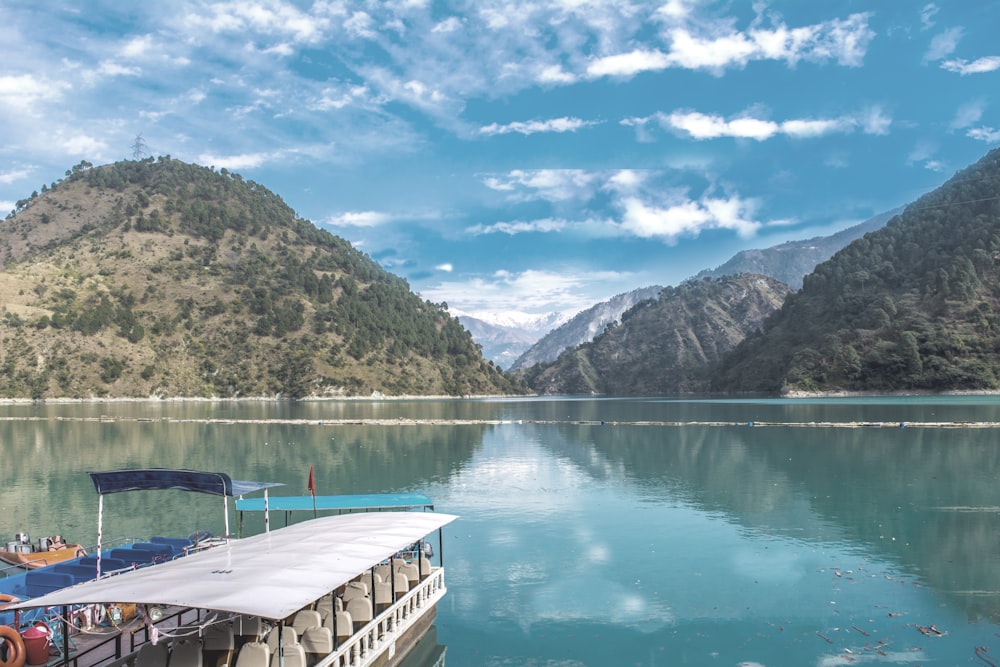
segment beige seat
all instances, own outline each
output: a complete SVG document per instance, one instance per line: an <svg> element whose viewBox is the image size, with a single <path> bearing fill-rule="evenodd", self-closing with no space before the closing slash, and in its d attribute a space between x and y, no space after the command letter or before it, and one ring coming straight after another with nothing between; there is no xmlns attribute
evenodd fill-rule
<svg viewBox="0 0 1000 667"><path fill-rule="evenodd" d="M305 629L300 638L300 643L306 653L315 654L324 656L332 652L334 647L332 632L330 628L313 626Z"/></svg>
<svg viewBox="0 0 1000 667"><path fill-rule="evenodd" d="M368 594L366 585L357 585L353 586L350 584L357 584L360 582L351 582L345 589L342 598L345 605L352 599L363 598L367 597Z"/></svg>
<svg viewBox="0 0 1000 667"><path fill-rule="evenodd" d="M158 644L147 643L140 648L135 659L135 667L167 667L169 656L169 650L166 643L156 643Z"/></svg>
<svg viewBox="0 0 1000 667"><path fill-rule="evenodd" d="M375 572L376 576L380 578L382 582L388 581L391 571L391 566L387 563L383 563L375 567Z"/></svg>
<svg viewBox="0 0 1000 667"><path fill-rule="evenodd" d="M314 610L304 609L296 613L292 623L292 627L301 638L306 629L314 627L322 627L322 621L320 612Z"/></svg>
<svg viewBox="0 0 1000 667"><path fill-rule="evenodd" d="M169 663L170 667L203 667L203 643L201 639L185 639L174 644L170 652Z"/></svg>
<svg viewBox="0 0 1000 667"><path fill-rule="evenodd" d="M203 662L206 667L228 667L232 662L235 645L233 626L227 622L213 625L206 628L202 635L203 645Z"/></svg>
<svg viewBox="0 0 1000 667"><path fill-rule="evenodd" d="M324 627L330 630L333 637L337 638L338 642L345 638L350 637L353 633L353 620L348 612L344 611L337 611L324 619Z"/></svg>
<svg viewBox="0 0 1000 667"><path fill-rule="evenodd" d="M409 580L404 574L397 572L393 580L394 590L397 598L402 594L409 592Z"/></svg>
<svg viewBox="0 0 1000 667"><path fill-rule="evenodd" d="M306 667L306 657L304 649L302 645L298 643L283 643L280 652L276 651L272 653L270 661L270 667Z"/></svg>
<svg viewBox="0 0 1000 667"><path fill-rule="evenodd" d="M265 633L265 627L261 618L257 616L239 615L234 618L233 624L234 634L244 642L259 642L263 637Z"/></svg>
<svg viewBox="0 0 1000 667"><path fill-rule="evenodd" d="M296 630L288 625L282 628L274 626L267 635L266 643L272 654L277 653L279 632L280 629L281 641L282 645L289 645L298 644L298 634Z"/></svg>
<svg viewBox="0 0 1000 667"><path fill-rule="evenodd" d="M347 602L346 607L346 611L350 616L353 621L355 629L356 630L370 622L372 619L372 610L371 601L367 598L356 598Z"/></svg>
<svg viewBox="0 0 1000 667"><path fill-rule="evenodd" d="M391 604L393 601L392 588L390 583L386 582L387 583L377 583L375 587L375 604L378 606Z"/></svg>
<svg viewBox="0 0 1000 667"><path fill-rule="evenodd" d="M266 644L258 641L250 642L242 646L237 657L235 667L269 667L271 652Z"/></svg>
<svg viewBox="0 0 1000 667"><path fill-rule="evenodd" d="M405 563L397 567L396 572L397 578L401 575L405 577L408 580L410 587L416 584L420 579L417 565L413 563Z"/></svg>
<svg viewBox="0 0 1000 667"><path fill-rule="evenodd" d="M423 578L428 577L432 570L432 566L430 560L425 556L421 555L419 559L418 568L419 575Z"/></svg>

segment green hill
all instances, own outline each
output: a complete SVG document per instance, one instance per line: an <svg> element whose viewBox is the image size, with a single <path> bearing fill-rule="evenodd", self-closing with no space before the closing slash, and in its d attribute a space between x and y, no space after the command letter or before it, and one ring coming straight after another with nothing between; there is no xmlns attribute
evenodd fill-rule
<svg viewBox="0 0 1000 667"><path fill-rule="evenodd" d="M1000 388L1000 148L958 174L936 190L914 202L882 228L850 244L805 278L802 289L789 297L782 309L766 322L762 333L748 337L724 363L713 385L716 390L780 392L798 391L991 390Z"/></svg>
<svg viewBox="0 0 1000 667"><path fill-rule="evenodd" d="M787 285L767 276L745 274L714 279L690 280L676 287L663 288L658 298L641 301L623 314L620 323L611 325L592 341L564 351L554 362L538 364L517 374L537 393L552 394L665 395L704 391L708 389L711 375L722 358L779 307L789 292Z"/></svg>
<svg viewBox="0 0 1000 667"><path fill-rule="evenodd" d="M67 172L66 178L21 201L0 227L0 398L172 397L287 397L365 395L454 395L511 393L515 388L492 363L486 362L468 332L441 306L419 299L405 281L388 273L345 241L298 217L275 193L224 169L219 172L164 157L95 167L85 162Z"/></svg>

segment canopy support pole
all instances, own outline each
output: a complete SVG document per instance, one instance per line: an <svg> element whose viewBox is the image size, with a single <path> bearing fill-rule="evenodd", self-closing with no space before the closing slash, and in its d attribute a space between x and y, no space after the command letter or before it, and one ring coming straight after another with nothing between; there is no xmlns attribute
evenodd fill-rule
<svg viewBox="0 0 1000 667"><path fill-rule="evenodd" d="M99 494L98 520L96 556L97 560L96 565L96 577L100 579L101 573L102 545L103 502L103 494Z"/></svg>
<svg viewBox="0 0 1000 667"><path fill-rule="evenodd" d="M225 536L227 543L230 538L230 532L228 510L228 496L223 495L224 500L225 530Z"/></svg>

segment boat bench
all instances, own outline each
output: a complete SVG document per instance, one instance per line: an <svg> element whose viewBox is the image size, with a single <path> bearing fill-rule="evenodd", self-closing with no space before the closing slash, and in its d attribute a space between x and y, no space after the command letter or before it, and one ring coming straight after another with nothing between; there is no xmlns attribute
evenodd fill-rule
<svg viewBox="0 0 1000 667"><path fill-rule="evenodd" d="M113 571L129 568L131 565L131 560L127 562L120 559L108 557L101 558L101 568L102 574ZM78 563L81 565L92 567L96 570L97 556L86 556L79 559Z"/></svg>
<svg viewBox="0 0 1000 667"><path fill-rule="evenodd" d="M154 552L141 549L125 548L117 548L110 551L110 558L121 560L126 563L126 567L132 564L142 565L151 564L158 555Z"/></svg>
<svg viewBox="0 0 1000 667"><path fill-rule="evenodd" d="M75 579L71 574L52 571L42 571L34 570L26 573L25 578L25 586L27 597L36 597L71 586L77 583Z"/></svg>
<svg viewBox="0 0 1000 667"><path fill-rule="evenodd" d="M92 565L73 563L60 563L53 566L53 571L56 572L69 574L74 577L76 583L78 583L96 578L96 563Z"/></svg>
<svg viewBox="0 0 1000 667"><path fill-rule="evenodd" d="M150 542L137 542L131 545L131 549L145 551L152 553L154 561L159 561L170 560L176 555L172 546L168 544L162 544Z"/></svg>
<svg viewBox="0 0 1000 667"><path fill-rule="evenodd" d="M188 550L193 546L192 540L186 538L158 536L152 536L149 541L154 544L163 544L168 545L172 548L174 556L180 556L186 554Z"/></svg>

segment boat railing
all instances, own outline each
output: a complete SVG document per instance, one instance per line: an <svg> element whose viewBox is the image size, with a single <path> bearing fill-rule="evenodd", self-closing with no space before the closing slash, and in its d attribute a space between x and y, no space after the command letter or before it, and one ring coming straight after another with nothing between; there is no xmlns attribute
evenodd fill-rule
<svg viewBox="0 0 1000 667"><path fill-rule="evenodd" d="M417 583L402 597L339 645L332 653L316 663L313 667L368 667L383 656L383 648L388 646L390 657L395 651L395 642L430 610L446 592L443 566L432 570L431 574Z"/></svg>

